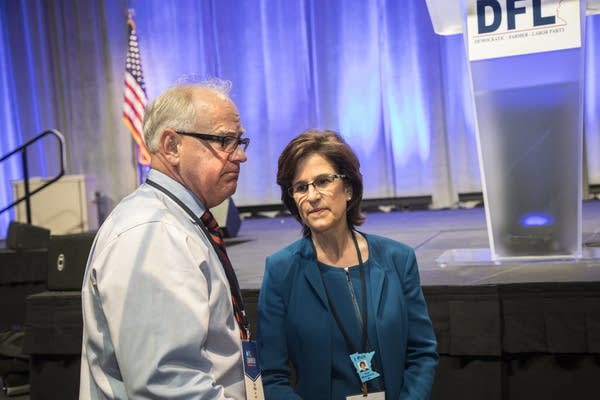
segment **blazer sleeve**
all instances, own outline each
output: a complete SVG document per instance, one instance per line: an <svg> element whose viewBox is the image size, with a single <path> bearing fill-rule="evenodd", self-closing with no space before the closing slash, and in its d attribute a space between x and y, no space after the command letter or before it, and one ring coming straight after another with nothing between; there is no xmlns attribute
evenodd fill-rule
<svg viewBox="0 0 600 400"><path fill-rule="evenodd" d="M401 391L400 399L425 400L429 398L435 374L435 368L438 362L438 355L436 351L436 338L421 287L417 263L414 250L410 249L404 264L398 272L403 284L407 307L408 327L406 365L404 371L404 384Z"/></svg>
<svg viewBox="0 0 600 400"><path fill-rule="evenodd" d="M302 399L299 395L295 393L291 385L291 367L289 361L286 334L287 296L289 292L289 284L287 283L285 271L289 271L290 257L285 257L279 254L266 258L265 272L259 294L258 309L258 326L257 343L262 372L265 397L270 400L289 399Z"/></svg>

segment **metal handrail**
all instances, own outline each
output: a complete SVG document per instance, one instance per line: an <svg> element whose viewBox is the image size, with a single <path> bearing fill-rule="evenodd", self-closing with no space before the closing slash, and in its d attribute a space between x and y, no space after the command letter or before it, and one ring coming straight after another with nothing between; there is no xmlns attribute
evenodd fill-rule
<svg viewBox="0 0 600 400"><path fill-rule="evenodd" d="M52 129L43 132L0 158L0 163L17 153L21 152L21 158L23 173L24 190L25 192L23 197L17 199L7 206L0 210L0 214L10 209L24 200L26 204L26 209L27 223L32 224L30 197L59 179L63 176L65 172L66 156L64 151L65 143L64 137L59 131ZM47 181L41 186L30 192L29 181L29 174L27 162L27 148L32 144L40 140L47 135L51 135L57 138L60 152L60 169L59 174Z"/></svg>

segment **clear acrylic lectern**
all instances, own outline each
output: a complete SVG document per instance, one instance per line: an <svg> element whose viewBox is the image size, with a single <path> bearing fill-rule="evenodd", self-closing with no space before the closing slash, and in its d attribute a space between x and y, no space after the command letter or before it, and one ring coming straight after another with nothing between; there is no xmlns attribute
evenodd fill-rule
<svg viewBox="0 0 600 400"><path fill-rule="evenodd" d="M475 115L483 194L490 248L488 253L477 249L465 249L467 261L483 256L496 263L513 260L581 258L582 252L581 216L582 194L584 41L586 7L590 12L599 11L598 1L548 0L521 2L465 0L461 3L444 0L426 0L435 32L444 35L462 33L467 52ZM458 253L454 251L443 257L441 263L449 263Z"/></svg>

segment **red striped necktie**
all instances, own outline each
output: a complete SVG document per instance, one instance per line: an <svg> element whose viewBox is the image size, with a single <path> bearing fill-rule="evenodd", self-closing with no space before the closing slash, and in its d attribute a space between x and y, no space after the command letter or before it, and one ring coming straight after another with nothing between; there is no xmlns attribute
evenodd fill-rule
<svg viewBox="0 0 600 400"><path fill-rule="evenodd" d="M248 324L240 289L236 275L230 260L227 254L221 230L214 216L208 210L200 217L208 231L211 239L213 243L225 272L229 283L233 307L234 315L239 326L242 339L248 339Z"/></svg>

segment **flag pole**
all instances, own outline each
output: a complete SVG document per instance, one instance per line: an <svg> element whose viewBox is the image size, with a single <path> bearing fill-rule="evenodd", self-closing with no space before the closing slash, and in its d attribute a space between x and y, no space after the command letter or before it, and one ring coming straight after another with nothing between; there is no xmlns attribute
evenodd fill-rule
<svg viewBox="0 0 600 400"><path fill-rule="evenodd" d="M136 159L137 167L137 184L142 183L149 168L150 160L150 154L145 142L143 132L143 121L144 111L148 100L143 75L142 67L135 22L133 18L134 14L134 9L128 8L127 15L128 43L126 56L124 88L123 121L126 126L132 135L134 152L132 151Z"/></svg>
<svg viewBox="0 0 600 400"><path fill-rule="evenodd" d="M134 187L140 186L141 182L140 165L138 161L139 157L138 153L138 149L136 141L131 137L131 157L132 165L136 172L134 176ZM133 19L134 11L132 8L127 8L127 20L126 22L129 33L131 30L135 31L135 23ZM128 126L127 122L124 123ZM130 130L132 129L128 127Z"/></svg>

